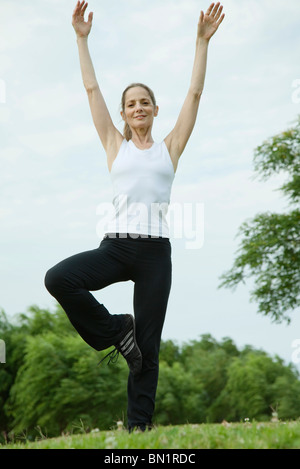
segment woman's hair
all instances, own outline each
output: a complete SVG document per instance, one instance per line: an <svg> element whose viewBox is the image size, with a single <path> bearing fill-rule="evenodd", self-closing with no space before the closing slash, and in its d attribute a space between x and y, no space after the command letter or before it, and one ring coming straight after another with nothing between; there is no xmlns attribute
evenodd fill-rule
<svg viewBox="0 0 300 469"><path fill-rule="evenodd" d="M153 105L156 106L156 100L153 92L147 85L140 83L133 83L126 87L127 88L123 91L121 103L122 110L124 113L125 109L125 104L126 92L130 89L136 87L141 87L145 89L148 93L151 99ZM130 127L126 121L125 123L123 133L124 138L128 141L132 138L132 133Z"/></svg>

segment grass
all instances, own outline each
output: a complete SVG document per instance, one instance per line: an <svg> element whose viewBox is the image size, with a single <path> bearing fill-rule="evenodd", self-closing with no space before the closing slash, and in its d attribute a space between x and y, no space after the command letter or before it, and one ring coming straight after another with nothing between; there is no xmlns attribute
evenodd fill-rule
<svg viewBox="0 0 300 469"><path fill-rule="evenodd" d="M257 422L212 424L189 424L177 426L159 426L144 433L135 432L130 434L125 430L103 431L93 431L89 433L57 437L57 438L44 439L34 442L17 443L0 446L0 449L119 449L300 449L300 421L294 422L259 423Z"/></svg>

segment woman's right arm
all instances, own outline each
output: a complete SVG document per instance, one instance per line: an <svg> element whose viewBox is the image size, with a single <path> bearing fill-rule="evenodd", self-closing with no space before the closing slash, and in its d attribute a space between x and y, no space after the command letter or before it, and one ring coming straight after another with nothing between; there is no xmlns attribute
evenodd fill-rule
<svg viewBox="0 0 300 469"><path fill-rule="evenodd" d="M109 160L114 159L123 140L123 136L114 125L99 87L88 47L88 38L92 25L93 13L89 13L87 22L84 21L84 14L88 4L84 1L78 2L73 13L72 24L76 32L82 78L88 97L93 121ZM108 161L110 167L113 161Z"/></svg>

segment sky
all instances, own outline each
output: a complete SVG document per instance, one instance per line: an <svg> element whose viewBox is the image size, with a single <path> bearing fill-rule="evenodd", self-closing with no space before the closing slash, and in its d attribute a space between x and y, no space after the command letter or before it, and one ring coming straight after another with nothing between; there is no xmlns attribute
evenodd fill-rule
<svg viewBox="0 0 300 469"><path fill-rule="evenodd" d="M293 0L223 0L225 19L209 44L206 80L195 128L179 164L173 185L170 207L191 207L187 222L197 230L200 242L189 244L190 231L178 236L170 225L172 250L173 280L163 335L164 340L171 339L180 344L210 333L217 341L229 336L240 349L247 344L300 366L300 311L293 311L290 324L273 324L270 319L257 313L258 305L250 301L253 279L233 291L218 288L220 276L232 266L240 241L236 236L240 225L260 212L284 212L289 210L287 202L277 190L286 176L280 173L265 183L254 177L253 157L255 148L265 140L291 127L300 113L300 3ZM70 22L76 1L71 0L1 0L0 46L0 306L10 318L34 305L54 310L56 303L44 287L44 277L47 270L58 262L74 254L98 247L104 234L99 226L99 207L112 201L112 188L104 151L92 121L85 90L82 83L75 34ZM144 82L153 89L160 110L153 127L153 140L161 142L174 126L189 86L194 55L197 26L200 10L206 10L210 2L191 0L140 0L101 2L90 0L87 11L94 11L93 27L89 39L89 46L99 84L116 127L121 131L120 103L122 91L130 82ZM94 295L113 313L132 312L133 283L127 282L110 286Z"/></svg>

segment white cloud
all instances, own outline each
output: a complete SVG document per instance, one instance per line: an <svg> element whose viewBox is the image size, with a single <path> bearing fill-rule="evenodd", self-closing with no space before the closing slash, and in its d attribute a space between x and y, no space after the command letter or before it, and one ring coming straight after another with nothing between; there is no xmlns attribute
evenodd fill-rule
<svg viewBox="0 0 300 469"><path fill-rule="evenodd" d="M70 113L72 110L87 104L87 100L83 89L79 93L77 83L75 86L71 83L56 83L51 86L32 91L26 95L22 96L18 104L18 109L22 112L23 116L27 121L49 118L59 120L65 115Z"/></svg>
<svg viewBox="0 0 300 469"><path fill-rule="evenodd" d="M93 142L95 139L95 131L91 125L78 125L78 126L66 128L49 132L42 132L30 134L24 134L19 136L20 143L41 156L60 156L67 150Z"/></svg>

